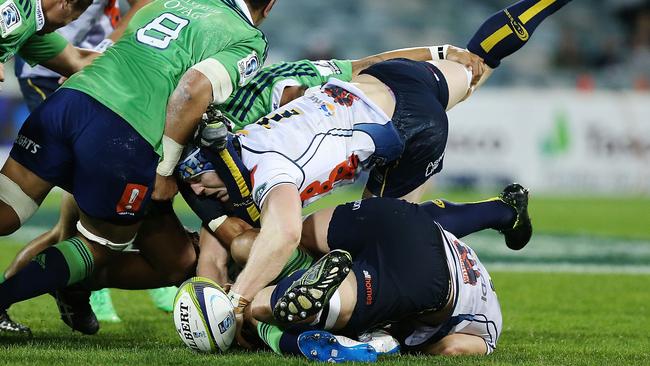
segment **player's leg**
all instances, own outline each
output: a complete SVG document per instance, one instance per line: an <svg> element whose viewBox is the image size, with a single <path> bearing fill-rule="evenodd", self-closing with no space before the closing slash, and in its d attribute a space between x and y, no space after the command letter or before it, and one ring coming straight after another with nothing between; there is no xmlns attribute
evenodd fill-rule
<svg viewBox="0 0 650 366"><path fill-rule="evenodd" d="M451 109L465 98L470 90L471 79L472 79L471 71L467 69L464 65L455 62L444 60L438 60L436 61L429 61L429 63L433 64L445 78L448 92L448 99L446 107L447 111Z"/></svg>
<svg viewBox="0 0 650 366"><path fill-rule="evenodd" d="M75 225L78 219L78 208L74 199L69 193L63 191L61 202L59 219L54 227L49 231L44 233L32 241L18 253L8 268L5 272L5 278L9 278L18 270L22 268L38 254L47 248L67 238L71 237L76 233L76 229Z"/></svg>
<svg viewBox="0 0 650 366"><path fill-rule="evenodd" d="M522 0L494 14L482 24L466 46L468 50L484 59L486 64L492 68L498 67L502 59L515 52L524 46L540 23L572 0Z"/></svg>

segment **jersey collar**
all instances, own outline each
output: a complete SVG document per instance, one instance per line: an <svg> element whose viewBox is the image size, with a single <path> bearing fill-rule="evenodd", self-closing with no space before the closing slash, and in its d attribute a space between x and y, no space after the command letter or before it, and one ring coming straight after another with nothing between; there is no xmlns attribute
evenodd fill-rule
<svg viewBox="0 0 650 366"><path fill-rule="evenodd" d="M39 31L44 27L45 23L45 18L44 13L42 9L42 5L41 0L37 0L35 1L36 5L36 14L35 12L36 19L36 29L37 33Z"/></svg>
<svg viewBox="0 0 650 366"><path fill-rule="evenodd" d="M250 10L244 0L234 0L234 1L237 6L244 14L247 18L250 23L253 24L254 24Z"/></svg>

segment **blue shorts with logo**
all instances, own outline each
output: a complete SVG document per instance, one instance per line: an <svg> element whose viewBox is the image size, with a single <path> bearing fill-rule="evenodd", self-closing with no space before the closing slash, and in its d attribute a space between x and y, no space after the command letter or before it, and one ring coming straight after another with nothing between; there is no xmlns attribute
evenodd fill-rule
<svg viewBox="0 0 650 366"><path fill-rule="evenodd" d="M31 114L22 127L9 156L43 179L73 194L81 210L91 217L105 220L118 224L130 224L138 221L142 216L152 193L159 158L152 146L121 117L85 93L67 88L61 88L53 94Z"/></svg>
<svg viewBox="0 0 650 366"><path fill-rule="evenodd" d="M331 249L342 249L351 253L353 260L353 269L357 283L357 304L343 334L354 336L386 324L403 321L415 317L420 313L442 308L446 303L449 293L450 276L440 231L438 226L428 213L417 205L399 199L381 198L373 198L338 206L335 210L328 229L328 243Z"/></svg>
<svg viewBox="0 0 650 366"><path fill-rule="evenodd" d="M448 121L446 112L449 96L447 81L441 71L429 62L420 62L403 59L396 59L378 63L360 72L373 76L390 88L396 98L396 104L392 122L402 138L405 148L399 160L373 169L370 173L367 188L373 195L381 197L402 197L421 185L431 176L442 169L448 134Z"/></svg>

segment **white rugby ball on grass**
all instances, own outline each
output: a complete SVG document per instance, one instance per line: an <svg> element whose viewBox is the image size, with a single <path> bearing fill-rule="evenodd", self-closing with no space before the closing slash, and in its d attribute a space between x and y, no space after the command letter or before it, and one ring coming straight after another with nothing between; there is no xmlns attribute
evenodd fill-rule
<svg viewBox="0 0 650 366"><path fill-rule="evenodd" d="M228 350L234 339L236 330L234 309L227 295L219 285L209 279L200 277L193 277L182 284L179 288L174 301L173 317L177 331L183 342L191 349L201 352L224 352Z"/></svg>

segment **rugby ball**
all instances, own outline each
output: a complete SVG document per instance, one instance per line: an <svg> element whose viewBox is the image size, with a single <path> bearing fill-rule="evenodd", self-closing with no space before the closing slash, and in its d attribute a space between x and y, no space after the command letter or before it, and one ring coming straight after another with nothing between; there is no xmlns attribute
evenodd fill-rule
<svg viewBox="0 0 650 366"><path fill-rule="evenodd" d="M201 277L194 277L181 284L175 297L173 314L175 326L181 339L187 346L195 351L213 353L227 351L234 340L236 328L234 309L227 295L218 284L209 279Z"/></svg>

